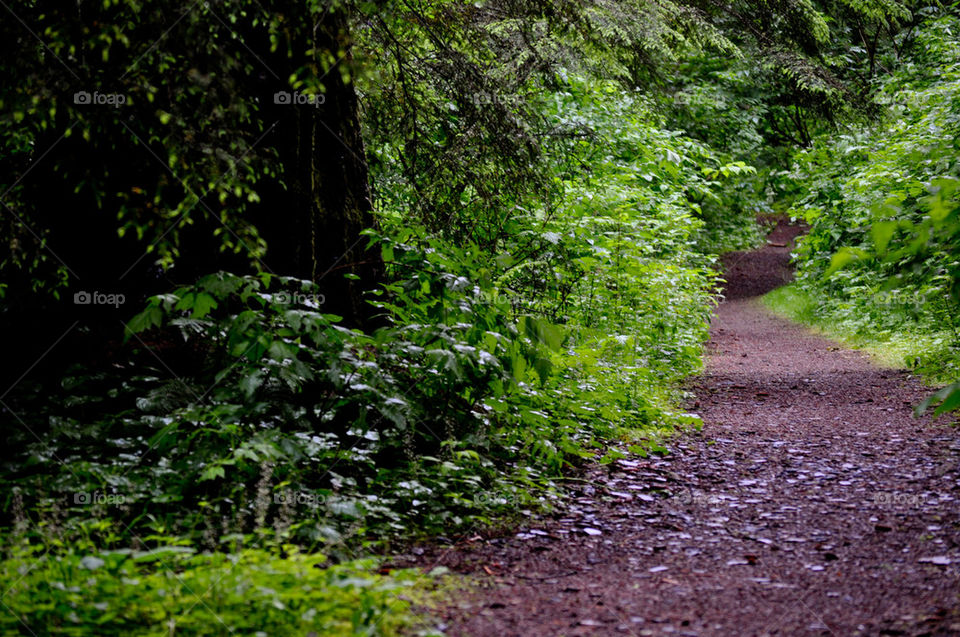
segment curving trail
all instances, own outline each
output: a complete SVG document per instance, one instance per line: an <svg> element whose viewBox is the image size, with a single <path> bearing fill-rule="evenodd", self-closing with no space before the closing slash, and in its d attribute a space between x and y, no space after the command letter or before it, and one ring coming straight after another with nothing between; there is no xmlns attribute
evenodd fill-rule
<svg viewBox="0 0 960 637"><path fill-rule="evenodd" d="M960 635L960 436L956 429L912 418L911 408L929 391L905 373L879 369L860 353L845 350L795 324L768 315L753 298L789 279L788 250L796 229L780 227L770 239L785 246L726 256L727 298L714 317L706 371L698 381L696 410L704 418L703 432L677 437L667 458L624 460L594 469L570 506L552 518L535 520L514 537L475 540L436 557L456 571L473 573L478 588L444 610L447 634L503 637L542 635Z"/></svg>

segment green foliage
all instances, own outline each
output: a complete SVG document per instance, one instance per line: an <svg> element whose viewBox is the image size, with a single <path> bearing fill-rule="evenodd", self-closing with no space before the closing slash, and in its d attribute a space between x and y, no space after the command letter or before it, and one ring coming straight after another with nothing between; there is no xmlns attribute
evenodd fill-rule
<svg viewBox="0 0 960 637"><path fill-rule="evenodd" d="M798 250L800 281L806 290L817 290L822 299L817 314L845 324L847 330L892 339L912 336L928 346L913 348L900 363L919 368L939 380L960 375L960 229L958 193L960 121L960 64L956 17L942 17L928 21L917 34L910 59L879 85L874 99L885 111L879 122L819 139L813 147L796 155L796 162L783 187L793 199L794 212L812 226ZM954 405L951 392L939 396L947 409Z"/></svg>
<svg viewBox="0 0 960 637"><path fill-rule="evenodd" d="M474 243L455 245L401 220L403 211L382 215L382 230L367 233L387 266L387 282L368 297L382 326L368 333L347 329L323 309L325 300L317 284L288 277L216 273L152 298L128 324L125 357L104 370L73 369L59 394L40 403L25 393L16 405L34 405L25 422L39 439L24 429L13 437L5 480L39 496L33 518L40 525L67 500L68 534L84 533L76 521L103 514L121 521L131 534L158 529L211 543L218 534L261 532L319 547L462 527L523 507L545 507L554 496L553 478L602 452L611 439L644 437L649 432L696 421L673 411L679 381L699 368L713 285L712 258L693 250L701 201L718 199L724 187L750 171L743 163L727 162L700 143L663 128L641 98L610 83L573 78L539 107L558 134L546 150L564 198L555 208L515 212L512 231L493 254ZM128 505L110 509L71 499L77 492L123 497ZM65 465L38 465L39 472L19 476L14 468L43 457L59 457ZM124 539L97 531L98 541L123 545ZM569 130L587 131L585 136L562 135Z"/></svg>
<svg viewBox="0 0 960 637"><path fill-rule="evenodd" d="M376 574L373 560L330 565L321 554L306 555L290 545L280 552L252 549L201 554L183 545L161 546L147 550L117 550L100 552L77 547L63 551L50 551L36 546L18 545L5 548L0 574L7 583L0 613L0 630L5 634L60 635L220 635L237 634L394 635L413 624L409 598L429 579L414 572L394 571L389 577Z"/></svg>
<svg viewBox="0 0 960 637"><path fill-rule="evenodd" d="M557 289L551 303L541 305L550 316L565 316L564 322L576 328L576 344L582 347L576 360L591 361L597 352L615 354L603 364L609 367L605 378L629 359L669 384L696 370L708 311L708 290L712 280L711 260L691 251L691 244L702 223L697 217L701 209L696 200L715 198L723 180L746 169L740 165L726 165L706 147L677 133L661 129L657 119L636 93L623 92L610 82L595 85L572 79L554 103L553 127L561 131L589 121L592 140L559 137L557 173L563 177L566 195L563 211L545 226L573 259L559 265L555 280L572 282L568 290ZM643 386L643 379L626 376L612 381L624 387ZM593 168L588 174L576 170L576 164L590 160Z"/></svg>
<svg viewBox="0 0 960 637"><path fill-rule="evenodd" d="M800 283L793 283L770 292L761 299L766 306L781 316L812 326L830 338L851 347L865 351L880 365L891 368L917 367L934 379L948 379L952 363L950 347L953 342L953 334L916 327L903 309L897 309L897 295L889 296L881 306L867 310L863 302L855 299L843 299L825 295L823 290Z"/></svg>
<svg viewBox="0 0 960 637"><path fill-rule="evenodd" d="M221 12L237 31L258 20L256 4L184 6L176 23L169 23L170 7L125 0L86 5L82 13L68 7L47 7L35 1L20 2L3 23L4 62L0 68L5 80L0 105L7 116L0 119L0 142L4 165L4 203L15 215L4 215L3 229L13 248L0 263L5 278L16 280L29 275L34 289L56 289L69 280L78 262L64 242L64 229L103 246L113 238L93 233L102 223L93 210L110 211L113 235L145 243L154 258L168 267L180 254L182 239L192 225L221 228L212 249L241 253L252 261L264 256L265 245L246 212L259 198L260 183L279 175L270 149L257 146L264 131L259 105L241 79L260 72L256 58L242 54L240 41L222 28ZM49 198L59 193L61 182L70 186L70 210L61 210ZM47 160L38 167L47 180L27 179L40 152Z"/></svg>
<svg viewBox="0 0 960 637"><path fill-rule="evenodd" d="M79 371L67 380L72 399L54 407L49 415L72 440L69 450L52 441L26 445L27 453L54 453L71 467L55 480L32 483L31 490L52 490L55 503L74 491L118 493L137 504L137 517L125 520L132 532L159 525L184 534L216 518L232 532L249 532L268 520L276 522L277 533L310 543L340 541L344 532L373 525L378 535L463 523L462 512L485 505L483 478L495 475L482 400L501 396L518 381L537 382L549 367L545 345L558 346L551 326L531 316L516 326L465 285L466 280L444 271L438 253L399 256L429 268L408 281L389 285L392 326L369 335L335 324L336 317L320 313L322 298L311 283L266 275L241 277L222 272L151 300L147 308L130 322L130 341L141 360L172 361L169 351L180 338L191 355L181 371L162 365L132 382L125 382L105 404L85 395L85 411L76 412L77 397L110 378ZM118 421L112 404L131 404ZM402 245L390 244L394 256L404 252ZM103 418L94 425L77 417ZM80 516L90 507L72 507ZM502 467L504 480L513 473Z"/></svg>

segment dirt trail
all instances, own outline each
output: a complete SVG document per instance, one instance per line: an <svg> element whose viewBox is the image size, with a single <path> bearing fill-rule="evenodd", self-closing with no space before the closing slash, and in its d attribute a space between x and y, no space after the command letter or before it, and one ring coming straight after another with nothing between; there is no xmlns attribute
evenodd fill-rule
<svg viewBox="0 0 960 637"><path fill-rule="evenodd" d="M728 298L715 313L706 372L698 381L696 406L705 423L702 432L676 438L668 458L624 460L592 470L572 505L552 518L535 520L515 536L475 542L444 554L441 561L455 570L474 574L480 588L446 609L446 631L452 635L818 635L960 635L960 435L953 429L912 418L911 408L927 391L906 374L878 369L863 354L843 350L799 326L768 315L753 297L786 281L789 247L769 246L761 251L727 256ZM780 227L770 240L789 244L795 231Z"/></svg>

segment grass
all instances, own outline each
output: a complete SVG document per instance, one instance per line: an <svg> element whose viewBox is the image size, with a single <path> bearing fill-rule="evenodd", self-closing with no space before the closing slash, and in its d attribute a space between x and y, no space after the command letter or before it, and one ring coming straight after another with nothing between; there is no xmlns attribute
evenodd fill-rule
<svg viewBox="0 0 960 637"><path fill-rule="evenodd" d="M440 592L452 587L444 568L425 573L412 569L385 570L373 559L331 565L323 555L302 553L290 545L278 550L244 549L232 552L197 553L183 545L143 551L82 549L22 543L4 547L5 558L0 563L0 574L6 583L0 615L0 634L63 635L120 635L169 636L249 634L398 635L407 634L436 635L419 615L440 602Z"/></svg>
<svg viewBox="0 0 960 637"><path fill-rule="evenodd" d="M794 283L769 292L761 298L762 305L777 315L809 326L819 333L845 346L866 352L881 368L916 370L926 382L932 385L939 385L951 381L957 370L957 354L953 346L954 336L948 332L929 331L905 318L899 329L883 329L863 317L868 316L870 308L833 301L825 303L811 291Z"/></svg>

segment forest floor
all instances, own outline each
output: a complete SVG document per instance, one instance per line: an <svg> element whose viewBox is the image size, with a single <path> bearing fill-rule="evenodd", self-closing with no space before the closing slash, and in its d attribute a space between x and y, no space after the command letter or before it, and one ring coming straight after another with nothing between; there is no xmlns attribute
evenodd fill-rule
<svg viewBox="0 0 960 637"><path fill-rule="evenodd" d="M704 429L675 437L668 457L626 459L589 469L576 494L564 508L505 537L473 537L450 550L428 549L417 561L446 565L476 584L440 610L442 628L450 635L498 636L569 635L960 635L960 436L954 428L913 417L911 408L930 391L906 373L878 368L862 353L846 350L800 326L768 314L755 297L789 280L788 258L796 228L780 226L763 250L726 255L727 295L713 319L705 373L695 381L697 401L689 407L703 417Z"/></svg>

